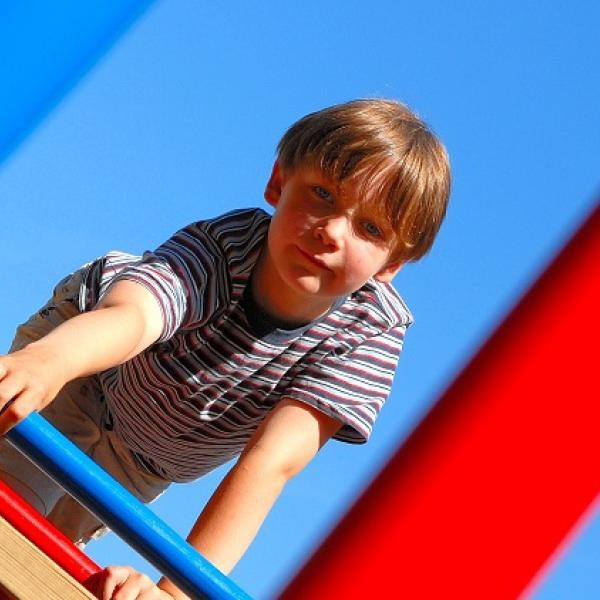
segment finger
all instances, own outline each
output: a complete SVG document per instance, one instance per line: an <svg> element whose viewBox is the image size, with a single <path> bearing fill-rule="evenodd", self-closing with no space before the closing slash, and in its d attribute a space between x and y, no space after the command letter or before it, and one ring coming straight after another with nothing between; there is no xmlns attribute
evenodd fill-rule
<svg viewBox="0 0 600 600"><path fill-rule="evenodd" d="M149 577L139 573L133 573L128 578L118 589L113 596L113 600L138 600L143 591L154 587L154 584Z"/></svg>
<svg viewBox="0 0 600 600"><path fill-rule="evenodd" d="M0 385L0 415L3 415L8 408L8 406L19 394L22 391L20 387L12 382L2 382Z"/></svg>
<svg viewBox="0 0 600 600"><path fill-rule="evenodd" d="M128 580L116 589L110 600L137 600L139 595L139 587L136 582L129 578Z"/></svg>
<svg viewBox="0 0 600 600"><path fill-rule="evenodd" d="M0 436L4 435L16 425L27 417L35 409L36 405L37 395L28 389L21 393L9 404L5 408L0 415Z"/></svg>
<svg viewBox="0 0 600 600"><path fill-rule="evenodd" d="M102 572L102 576L98 582L98 587L95 591L95 595L101 600L111 600L116 589L127 579L129 572L125 567L108 567Z"/></svg>
<svg viewBox="0 0 600 600"><path fill-rule="evenodd" d="M144 591L148 590L149 587L151 590L154 585L149 579L142 575L137 577L130 577L118 590L113 597L114 600L137 600L144 595ZM152 597L151 595L146 597Z"/></svg>
<svg viewBox="0 0 600 600"><path fill-rule="evenodd" d="M161 594L160 589L154 586L152 588L142 591L138 596L136 600L158 600L165 597Z"/></svg>
<svg viewBox="0 0 600 600"><path fill-rule="evenodd" d="M23 391L24 385L15 377L7 376L0 383L0 412L4 407L4 406L16 397Z"/></svg>
<svg viewBox="0 0 600 600"><path fill-rule="evenodd" d="M101 598L101 591L103 587L105 578L105 570L103 570L93 574L84 581L83 584L86 589L96 597Z"/></svg>
<svg viewBox="0 0 600 600"><path fill-rule="evenodd" d="M0 357L0 380L4 378L8 372L8 368L5 366L3 361L4 357Z"/></svg>

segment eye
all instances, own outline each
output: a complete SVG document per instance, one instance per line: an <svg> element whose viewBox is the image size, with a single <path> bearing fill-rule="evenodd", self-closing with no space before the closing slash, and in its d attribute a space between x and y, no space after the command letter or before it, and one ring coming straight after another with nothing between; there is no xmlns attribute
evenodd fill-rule
<svg viewBox="0 0 600 600"><path fill-rule="evenodd" d="M370 222L364 222L362 226L367 233L369 235L373 237L382 237L382 231L374 224Z"/></svg>
<svg viewBox="0 0 600 600"><path fill-rule="evenodd" d="M317 185L313 187L314 194L319 198L329 203L333 202L333 195L325 188L321 186Z"/></svg>

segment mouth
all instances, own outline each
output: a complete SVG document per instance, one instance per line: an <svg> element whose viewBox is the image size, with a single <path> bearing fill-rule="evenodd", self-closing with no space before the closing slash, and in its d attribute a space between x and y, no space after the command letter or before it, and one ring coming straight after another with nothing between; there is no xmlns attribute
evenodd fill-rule
<svg viewBox="0 0 600 600"><path fill-rule="evenodd" d="M298 251L307 261L321 269L329 271L329 267L327 266L325 262L306 252L299 247L297 247Z"/></svg>

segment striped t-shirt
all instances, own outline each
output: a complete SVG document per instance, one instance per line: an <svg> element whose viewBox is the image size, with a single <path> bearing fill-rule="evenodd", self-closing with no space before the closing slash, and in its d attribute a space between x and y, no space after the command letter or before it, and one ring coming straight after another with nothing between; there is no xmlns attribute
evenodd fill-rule
<svg viewBox="0 0 600 600"><path fill-rule="evenodd" d="M182 482L193 480L239 454L266 414L285 396L306 403L343 423L335 438L356 444L368 440L375 419L390 391L406 328L413 321L409 310L391 286L371 280L351 296L341 299L320 319L292 331L279 328L253 303L247 284L267 234L270 216L260 209L245 209L187 226L154 251L140 257L114 251L87 265L79 299L81 311L91 310L115 281L127 279L145 286L159 301L165 326L158 342L126 363L99 374L111 426L144 467L167 480Z"/></svg>

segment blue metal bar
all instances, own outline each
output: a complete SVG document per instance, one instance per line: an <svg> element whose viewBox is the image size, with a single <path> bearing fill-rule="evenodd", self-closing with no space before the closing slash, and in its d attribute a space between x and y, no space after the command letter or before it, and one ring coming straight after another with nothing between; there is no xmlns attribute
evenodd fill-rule
<svg viewBox="0 0 600 600"><path fill-rule="evenodd" d="M27 456L167 577L194 599L227 600L250 600L249 596L227 577L212 565L148 508L109 475L39 414L33 413L6 435L11 443Z"/></svg>

